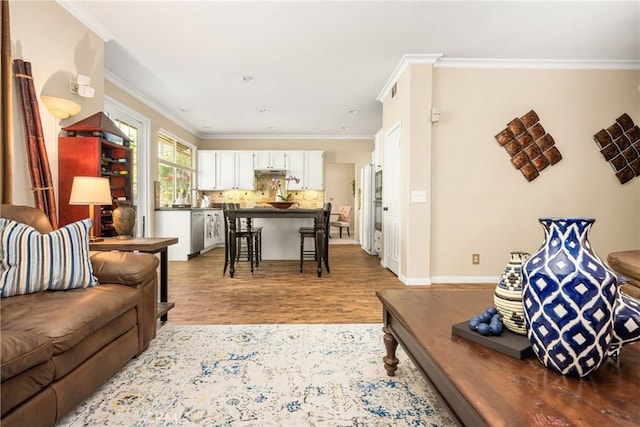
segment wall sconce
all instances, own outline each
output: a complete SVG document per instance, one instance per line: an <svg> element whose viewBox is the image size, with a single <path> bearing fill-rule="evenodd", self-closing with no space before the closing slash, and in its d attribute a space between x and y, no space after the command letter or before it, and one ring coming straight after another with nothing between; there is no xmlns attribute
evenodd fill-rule
<svg viewBox="0 0 640 427"><path fill-rule="evenodd" d="M81 106L75 102L65 99L51 96L41 95L41 101L50 112L53 116L59 119L65 119L71 116L78 114L81 110Z"/></svg>
<svg viewBox="0 0 640 427"><path fill-rule="evenodd" d="M102 238L95 238L94 233L95 224L94 217L94 205L109 205L113 204L111 195L110 182L108 178L98 177L74 176L69 201L69 205L89 205L89 216L92 221L92 226L90 230L90 241L95 242L102 241Z"/></svg>
<svg viewBox="0 0 640 427"><path fill-rule="evenodd" d="M96 90L89 86L91 81L90 77L84 75L78 74L76 80L77 81L70 80L70 92L76 95L87 98L93 98Z"/></svg>

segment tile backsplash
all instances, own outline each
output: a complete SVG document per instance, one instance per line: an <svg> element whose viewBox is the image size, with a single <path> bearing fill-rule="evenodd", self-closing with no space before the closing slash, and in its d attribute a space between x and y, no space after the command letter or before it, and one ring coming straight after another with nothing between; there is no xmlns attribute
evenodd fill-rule
<svg viewBox="0 0 640 427"><path fill-rule="evenodd" d="M228 202L239 203L244 207L251 207L265 205L270 201L275 201L276 190L268 187L261 187L266 189L261 191L243 190L207 191L200 192L199 196L199 200L206 195L210 197L210 203L223 203ZM292 201L298 202L298 206L302 208L322 208L324 201L324 192L312 190L301 190L299 191L289 191L293 194ZM256 188L262 188L257 186Z"/></svg>

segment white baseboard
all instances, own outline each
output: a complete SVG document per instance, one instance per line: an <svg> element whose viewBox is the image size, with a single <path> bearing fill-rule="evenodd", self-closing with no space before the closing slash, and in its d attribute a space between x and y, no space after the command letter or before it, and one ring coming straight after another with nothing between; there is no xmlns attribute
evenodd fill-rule
<svg viewBox="0 0 640 427"><path fill-rule="evenodd" d="M492 284L496 284L500 281L500 276L436 276L428 278L409 278L403 275L399 275L398 278L403 284L410 286L422 286L434 284Z"/></svg>
<svg viewBox="0 0 640 427"><path fill-rule="evenodd" d="M435 277L431 277L431 283L467 283L474 284L493 283L497 284L500 279L500 276L437 276Z"/></svg>

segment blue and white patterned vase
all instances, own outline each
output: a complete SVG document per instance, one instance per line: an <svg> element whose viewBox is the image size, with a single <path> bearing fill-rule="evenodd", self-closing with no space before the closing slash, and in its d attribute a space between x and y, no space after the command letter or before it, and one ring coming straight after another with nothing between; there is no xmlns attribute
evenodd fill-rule
<svg viewBox="0 0 640 427"><path fill-rule="evenodd" d="M618 285L616 276L591 248L587 235L595 220L588 218L541 218L540 223L544 226L545 237L542 247L523 265L523 300L527 334L534 352L545 367L565 375L583 377L596 370L606 358L613 334L615 305L618 297Z"/></svg>

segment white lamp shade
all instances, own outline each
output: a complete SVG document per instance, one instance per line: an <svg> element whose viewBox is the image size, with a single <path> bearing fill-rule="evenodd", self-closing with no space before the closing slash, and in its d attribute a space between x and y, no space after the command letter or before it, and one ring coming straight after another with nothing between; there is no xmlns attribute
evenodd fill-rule
<svg viewBox="0 0 640 427"><path fill-rule="evenodd" d="M109 179L101 177L93 177L75 176L73 182L69 202L70 205L87 205L91 204L98 205L103 205L112 204L112 199Z"/></svg>
<svg viewBox="0 0 640 427"><path fill-rule="evenodd" d="M77 114L81 111L81 106L75 102L61 98L50 96L46 96L41 96L41 100L53 116L60 119L64 119Z"/></svg>

